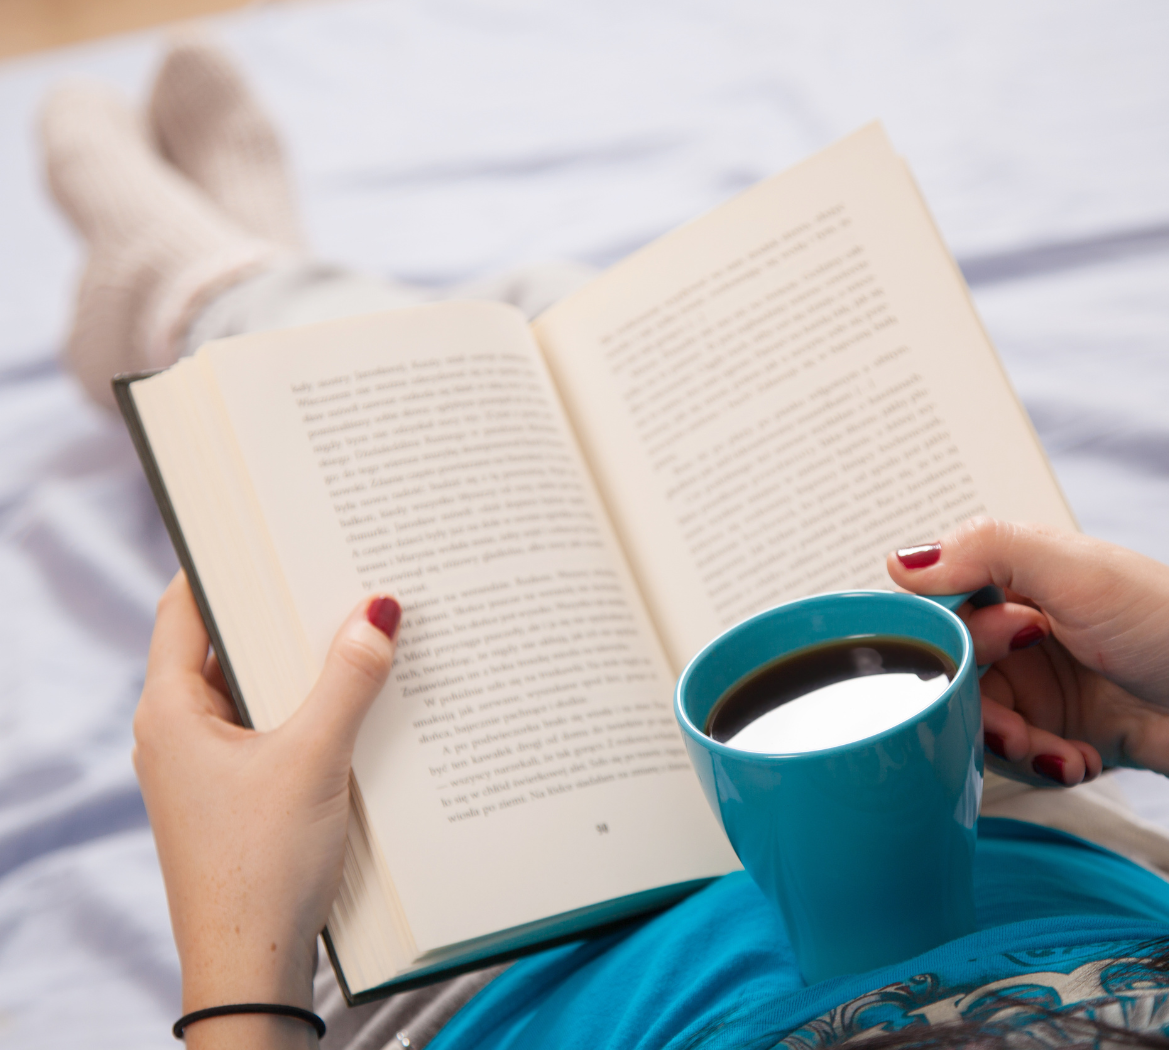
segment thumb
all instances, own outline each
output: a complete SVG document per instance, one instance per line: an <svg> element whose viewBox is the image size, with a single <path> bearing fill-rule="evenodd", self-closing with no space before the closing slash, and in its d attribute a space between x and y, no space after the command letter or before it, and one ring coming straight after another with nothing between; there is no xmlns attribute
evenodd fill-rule
<svg viewBox="0 0 1169 1050"><path fill-rule="evenodd" d="M317 682L290 722L296 733L304 733L314 742L316 750L332 756L343 756L347 767L358 731L368 710L386 682L393 661L402 609L396 598L380 596L365 601L351 613L334 638Z"/></svg>
<svg viewBox="0 0 1169 1050"><path fill-rule="evenodd" d="M992 584L1059 611L1077 612L1082 594L1097 599L1110 588L1105 585L1111 568L1105 555L1120 550L1075 533L1066 533L1042 526L1009 523L988 518L976 518L965 523L937 542L900 550L887 556L887 572L896 584L921 595L968 592Z"/></svg>
<svg viewBox="0 0 1169 1050"><path fill-rule="evenodd" d="M1077 661L1143 699L1169 704L1165 683L1169 678L1169 636L1164 625L1164 611L1169 603L1169 566L1098 539L1035 525L1012 524L985 518L969 521L937 542L893 553L886 562L892 581L920 595L968 592L992 583L1006 590L1009 603L1028 602L1040 608L1056 637Z"/></svg>

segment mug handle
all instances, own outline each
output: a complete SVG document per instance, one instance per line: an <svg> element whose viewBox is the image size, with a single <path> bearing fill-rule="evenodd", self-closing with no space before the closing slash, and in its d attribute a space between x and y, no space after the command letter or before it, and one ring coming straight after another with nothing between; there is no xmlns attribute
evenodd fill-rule
<svg viewBox="0 0 1169 1050"><path fill-rule="evenodd" d="M1003 603L1004 598L1001 590L992 585L977 590L949 595L920 595L952 611L956 611L958 607L968 601L972 601L977 608ZM982 677L990 667L990 664L977 666L978 678Z"/></svg>

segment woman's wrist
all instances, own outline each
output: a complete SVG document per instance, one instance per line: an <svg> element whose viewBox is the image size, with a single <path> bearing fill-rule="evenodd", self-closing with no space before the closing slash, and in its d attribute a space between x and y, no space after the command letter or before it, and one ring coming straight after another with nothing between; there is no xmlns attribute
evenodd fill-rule
<svg viewBox="0 0 1169 1050"><path fill-rule="evenodd" d="M247 917L232 921L210 923L202 929L184 929L177 939L182 970L183 1013L231 1004L248 1002L276 1004L312 1010L313 982L317 962L316 937L301 936L278 922L248 922Z"/></svg>
<svg viewBox="0 0 1169 1050"><path fill-rule="evenodd" d="M284 958L278 948L274 950L268 945L269 959L259 958L220 953L196 960L183 959L183 1013L217 1006L246 1002L281 1004L311 1010L313 998L313 959Z"/></svg>
<svg viewBox="0 0 1169 1050"><path fill-rule="evenodd" d="M268 957L254 951L228 951L183 954L183 1015L212 1007L248 1003L258 1003L289 1006L312 1011L315 958L304 952L283 952L270 941L264 948ZM315 1049L318 1045L317 1033L311 1024L299 1019L258 1013L213 1017L191 1023L184 1034L185 1043L193 1050L216 1050L229 1047Z"/></svg>

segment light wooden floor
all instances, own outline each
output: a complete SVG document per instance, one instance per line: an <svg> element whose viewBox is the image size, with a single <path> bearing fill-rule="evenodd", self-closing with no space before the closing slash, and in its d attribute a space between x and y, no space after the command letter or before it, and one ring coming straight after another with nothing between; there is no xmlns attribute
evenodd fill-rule
<svg viewBox="0 0 1169 1050"><path fill-rule="evenodd" d="M115 33L139 29L241 7L266 0L0 0L0 58L71 44Z"/></svg>

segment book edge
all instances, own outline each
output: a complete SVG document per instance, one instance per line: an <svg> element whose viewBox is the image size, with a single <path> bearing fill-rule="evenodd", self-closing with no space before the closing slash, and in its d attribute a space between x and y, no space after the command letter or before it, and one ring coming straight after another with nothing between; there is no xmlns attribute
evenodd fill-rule
<svg viewBox="0 0 1169 1050"><path fill-rule="evenodd" d="M165 369L116 374L111 381L116 401L138 456L148 483L181 566L186 576L201 617L230 693L234 705L243 725L248 728L254 727L196 567L187 543L132 393L133 384L162 373Z"/></svg>
<svg viewBox="0 0 1169 1050"><path fill-rule="evenodd" d="M545 936L540 935L538 929L531 932L531 941L525 940L525 934L504 930L491 937L492 944L429 967L421 967L373 987L355 992L339 980L342 992L350 1007L376 1002L394 994L426 986L469 972L516 960L568 943L605 936L666 910L686 897L700 890L722 876L711 876L655 888L608 900L534 924L539 927L554 922L556 929ZM326 947L332 961L334 948L326 935ZM493 951L492 946L502 940L506 946ZM522 942L506 945L509 936Z"/></svg>

